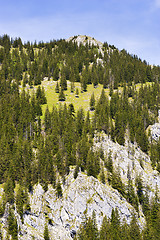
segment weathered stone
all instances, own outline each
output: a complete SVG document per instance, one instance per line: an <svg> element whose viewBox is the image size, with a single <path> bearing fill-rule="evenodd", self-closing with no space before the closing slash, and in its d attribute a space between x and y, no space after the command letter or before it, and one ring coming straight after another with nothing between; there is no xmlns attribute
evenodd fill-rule
<svg viewBox="0 0 160 240"><path fill-rule="evenodd" d="M51 239L71 240L86 216L92 216L93 210L95 211L96 215L97 224L99 228L105 215L110 218L111 214L113 208L117 208L121 219L125 218L128 223L130 222L132 213L134 209L122 196L119 192L107 184L109 183L103 184L97 179L82 172L79 172L78 176L75 180L73 176L74 172L74 167L71 167L70 173L66 178L65 185L62 184L63 197L57 199L56 191L50 184L46 193L40 184L35 185L33 192L30 196L30 201L31 211L26 211L23 216L24 220L23 225L15 207L15 215L17 219L18 227L20 228L19 235L19 239L27 240L35 238L37 240L42 240L43 238L45 224L48 223L48 228ZM135 180L138 175L141 177L144 185L149 194L150 198L154 196L156 188L157 186L160 191L160 178L157 171L153 170L151 166L151 162L149 156L144 153L134 144L128 143L124 146L120 146L118 143L114 143L106 134L102 133L100 134L96 134L94 138L94 149L97 150L103 148L106 158L111 150L111 157L112 155L114 169L117 169L120 173L123 182L126 186L128 182L128 174L135 185ZM138 221L141 228L145 225L145 220L143 214L140 208L140 216ZM2 227L6 224L7 212L7 204L4 216L1 220ZM2 231L5 235L5 230Z"/></svg>

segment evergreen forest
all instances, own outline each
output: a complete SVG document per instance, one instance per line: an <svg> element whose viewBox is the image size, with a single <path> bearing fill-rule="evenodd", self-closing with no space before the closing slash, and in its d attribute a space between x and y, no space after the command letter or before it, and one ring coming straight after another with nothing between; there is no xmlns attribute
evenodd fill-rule
<svg viewBox="0 0 160 240"><path fill-rule="evenodd" d="M85 219L74 239L114 239L140 239L149 240L160 239L160 204L157 192L151 203L142 190L143 186L140 178L137 184L137 188L135 193L130 180L126 187L113 167L110 157L105 157L103 151L93 151L94 134L103 132L111 137L112 141L125 146L126 137L131 143L136 143L141 150L150 156L152 163L152 167L160 173L160 141L152 141L148 127L157 122L160 105L160 66L152 66L135 55L131 55L124 49L120 51L116 47L105 42L102 47L86 43L78 45L76 41L54 40L46 43L42 42L31 42L23 43L20 38L11 39L8 35L2 35L0 39L0 183L4 188L4 193L0 202L0 217L4 215L6 204L9 204L8 233L14 240L18 239L17 230L17 223L13 214L14 204L23 222L23 213L30 210L28 195L32 191L35 184L40 183L46 192L50 183L56 189L58 198L62 197L60 178L65 185L65 178L69 174L71 166L75 166L74 177L76 179L80 170L90 176L100 179L103 184L107 183L119 191L124 198L138 211L138 206L141 205L147 222L146 228L140 231L134 212L130 225L120 220L117 210L113 209L111 219L105 217L100 230L98 230L94 211L92 217ZM95 88L99 85L104 86L98 99L92 94L90 100L90 111L84 112L83 105L76 111L73 103L68 104L65 100L65 93L68 87L68 80L71 84L71 90L78 98L79 92L75 87L75 83L80 83L82 93L87 91L87 87L92 84ZM56 93L59 97L59 104L53 106L51 111L47 106L43 112L42 106L47 103L45 91L41 84L45 78L56 81ZM103 161L108 173L108 179L105 178L101 166L101 161ZM49 239L46 226L45 231L45 239ZM30 89L36 86L36 90L32 95ZM104 92L109 89L109 96Z"/></svg>

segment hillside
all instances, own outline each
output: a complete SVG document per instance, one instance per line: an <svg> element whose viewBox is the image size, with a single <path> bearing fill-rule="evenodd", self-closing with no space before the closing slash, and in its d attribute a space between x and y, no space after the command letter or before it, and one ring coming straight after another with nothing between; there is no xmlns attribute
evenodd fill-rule
<svg viewBox="0 0 160 240"><path fill-rule="evenodd" d="M88 36L77 36L71 37L67 40L53 40L47 43L42 42L36 43L27 42L23 44L20 38L12 39L5 35L0 38L0 185L0 238L7 239L89 239L126 239L126 233L129 239L136 239L159 239L160 203L160 145L159 118L160 100L159 96L160 84L160 66L149 66L146 61L142 61L138 56L131 55L125 50L120 50L106 42L102 43Z"/></svg>

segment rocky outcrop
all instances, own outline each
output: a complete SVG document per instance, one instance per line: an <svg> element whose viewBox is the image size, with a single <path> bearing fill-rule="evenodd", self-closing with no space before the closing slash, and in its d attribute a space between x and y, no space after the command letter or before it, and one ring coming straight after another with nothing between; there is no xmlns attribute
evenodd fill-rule
<svg viewBox="0 0 160 240"><path fill-rule="evenodd" d="M160 109L158 112L158 122L154 124L149 126L148 129L149 132L150 130L150 135L151 139L149 140L153 139L151 140L158 141L159 140L160 134Z"/></svg>
<svg viewBox="0 0 160 240"><path fill-rule="evenodd" d="M73 36L66 40L67 41L71 41L76 42L79 47L81 45L79 44L85 45L87 44L91 46L93 45L98 47L98 53L99 53L103 54L101 55L104 56L104 53L102 47L103 49L103 43L89 36L81 35L77 35L79 36L74 36L73 38ZM102 64L103 62L103 60L102 59L98 59L97 63L98 63Z"/></svg>
<svg viewBox="0 0 160 240"><path fill-rule="evenodd" d="M158 141L160 136L160 123L156 123L153 125L149 127L151 128L149 128L151 133L151 137L153 140Z"/></svg>
<svg viewBox="0 0 160 240"><path fill-rule="evenodd" d="M154 196L157 187L160 192L160 176L158 172L152 168L150 159L148 155L141 151L139 147L138 147L134 144L127 142L125 146L122 146L117 143L113 142L106 134L102 133L101 134L97 134L95 138L94 139L95 145L94 143L95 150L101 148L104 150L105 155L106 159L110 153L111 154L113 162L114 169L118 170L120 172L121 178L124 184L127 185L128 181L128 175L129 173L130 177L134 184L137 177L139 176L142 180L144 188L145 189L143 190L148 192L150 199Z"/></svg>
<svg viewBox="0 0 160 240"><path fill-rule="evenodd" d="M83 35L79 35L77 36L71 37L68 39L66 40L69 41L75 41L78 45L79 46L81 44L86 45L87 42L89 44L87 45L93 46L91 45L97 46L101 48L103 47L103 44L99 41L98 41L91 37Z"/></svg>
<svg viewBox="0 0 160 240"><path fill-rule="evenodd" d="M16 215L19 231L19 239L28 240L32 239L41 240L43 239L44 229L45 224L47 223L50 236L50 239L54 239L69 240L73 239L74 235L85 218L91 216L93 211L95 210L98 227L100 227L104 216L110 217L113 207L118 209L121 220L125 218L128 223L130 222L132 213L134 209L119 192L108 185L107 180L105 185L99 181L99 180L82 172L78 172L78 176L75 180L73 176L74 172L74 167L71 167L69 175L66 177L65 184L61 183L63 195L60 199L56 194L56 190L50 185L47 192L45 192L40 184L35 185L33 191L30 195L30 201L31 211L26 211L23 217L25 222L22 222L16 211L16 205L15 208L15 217ZM96 133L94 140L94 149L98 151L101 147L104 151L106 159L110 153L112 157L114 169L118 169L120 173L123 182L126 186L128 182L128 173L135 184L135 180L138 175L143 179L144 191L148 191L150 198L154 196L157 186L160 191L160 178L157 171L154 171L151 166L150 158L145 154L134 144L128 143L124 146L120 146L119 144L114 142L104 133ZM138 221L141 228L145 225L145 221L144 217L140 209ZM5 223L5 216L1 219L2 227ZM6 208L5 215L7 214L7 206Z"/></svg>
<svg viewBox="0 0 160 240"><path fill-rule="evenodd" d="M26 212L24 215L24 223L21 227L21 235L19 239L29 239L33 236L37 239L43 239L44 226L47 220L50 234L52 239L63 239L67 240L71 239L74 234L78 229L80 224L85 218L87 216L91 216L94 209L96 214L97 222L98 226L100 227L102 220L104 216L110 217L111 215L112 208L118 208L121 219L126 218L127 222L130 222L131 214L134 210L132 206L121 196L117 190L115 190L108 185L103 184L93 177L89 177L85 174L80 172L78 175L77 179L73 179L73 168L71 172L66 179L66 182L64 186L62 184L63 194L63 198L57 198L55 190L51 185L46 193L43 189L39 184L35 186L33 193L30 197L31 208L31 212Z"/></svg>

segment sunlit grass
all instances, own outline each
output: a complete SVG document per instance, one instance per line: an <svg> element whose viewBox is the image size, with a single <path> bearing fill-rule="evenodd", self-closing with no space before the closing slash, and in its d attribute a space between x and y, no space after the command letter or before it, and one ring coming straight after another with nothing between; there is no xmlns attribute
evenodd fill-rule
<svg viewBox="0 0 160 240"><path fill-rule="evenodd" d="M94 88L93 84L87 85L87 91L85 92L81 92L81 85L78 81L74 83L75 89L74 93L71 93L71 82L67 80L67 90L65 91L64 92L66 100L64 102L60 102L59 99L59 93L55 93L55 89L57 82L58 81L49 80L51 81L45 80L43 80L41 86L43 86L44 87L47 100L47 104L42 105L42 110L43 114L42 119L44 119L44 115L47 105L48 105L49 110L52 111L53 105L58 107L60 103L61 104L66 104L68 105L72 103L74 106L76 112L81 106L86 114L89 109L90 109L90 99L93 92L96 100L97 101L101 94L102 89L103 89L103 85L99 84L95 87ZM38 86L34 86L33 88L26 87L28 88L30 93L36 92L36 90ZM141 86L141 83L140 83L136 85L136 89L139 90ZM108 97L109 95L109 90L108 88L103 90L106 91L105 92ZM80 96L76 97L76 91L77 87L79 91L79 95ZM123 87L119 87L118 89L119 93L123 91ZM148 85L146 86L153 84L150 82L146 82L148 83L143 84L143 86ZM92 116L93 112L91 112Z"/></svg>
<svg viewBox="0 0 160 240"><path fill-rule="evenodd" d="M65 91L64 92L66 99L64 102L61 102L57 99L59 98L59 94L57 93L55 93L55 89L57 82L55 81L47 81L47 80L42 82L42 86L45 88L45 92L47 99L47 104L44 105L42 106L43 116L47 105L48 105L49 110L52 110L53 106L53 105L57 106L60 104L66 104L68 105L72 103L74 106L76 112L79 108L83 107L85 113L89 110L90 106L90 99L93 92L96 100L100 97L102 89L103 89L103 85L99 84L95 89L93 85L93 84L87 86L87 91L85 92L81 92L81 86L79 82L74 83L75 87L75 89L74 93L71 93L71 82L69 81L67 81L67 90ZM76 91L77 87L79 91L79 95L80 96L76 97ZM105 89L106 94L108 95L109 93L109 89Z"/></svg>

